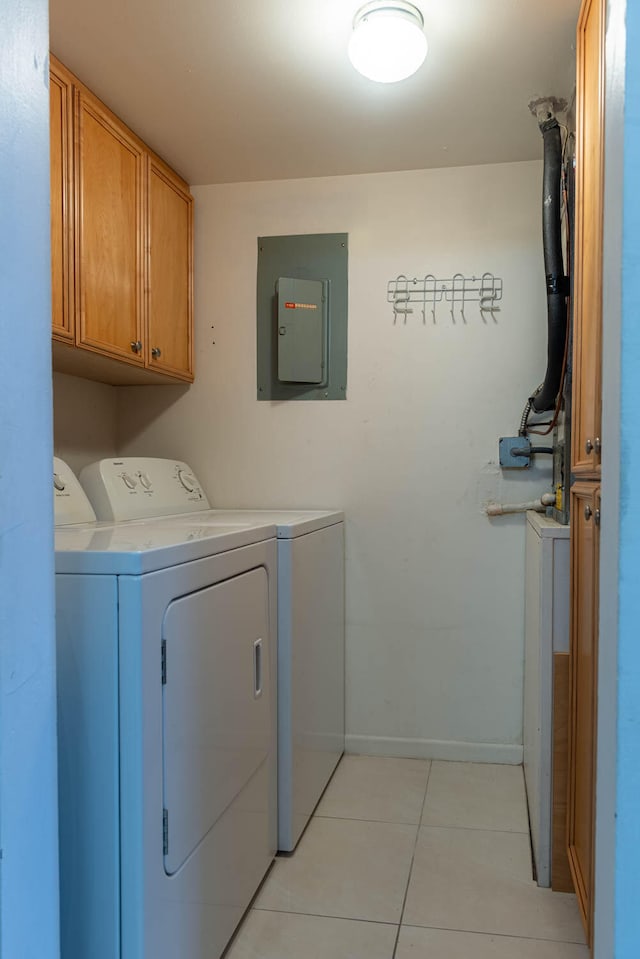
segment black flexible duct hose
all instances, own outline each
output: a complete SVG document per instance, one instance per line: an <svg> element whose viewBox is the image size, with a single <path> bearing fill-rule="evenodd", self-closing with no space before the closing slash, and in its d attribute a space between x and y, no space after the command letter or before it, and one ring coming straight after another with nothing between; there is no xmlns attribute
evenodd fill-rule
<svg viewBox="0 0 640 959"><path fill-rule="evenodd" d="M562 149L560 128L556 119L552 117L540 124L544 145L543 206L543 236L548 312L548 346L547 369L542 389L532 398L532 408L537 413L554 409L560 384L567 331L567 312L566 308L567 282L564 274L561 239L560 193L562 162Z"/></svg>

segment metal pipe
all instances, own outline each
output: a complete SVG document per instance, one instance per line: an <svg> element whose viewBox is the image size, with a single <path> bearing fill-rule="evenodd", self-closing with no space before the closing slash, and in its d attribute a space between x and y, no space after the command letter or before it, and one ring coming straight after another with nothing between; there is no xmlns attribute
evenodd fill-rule
<svg viewBox="0 0 640 959"><path fill-rule="evenodd" d="M522 503L510 504L488 503L485 509L486 515L491 516L496 516L524 512L530 510L541 512L545 511L547 507L556 505L556 493L545 493L537 500Z"/></svg>

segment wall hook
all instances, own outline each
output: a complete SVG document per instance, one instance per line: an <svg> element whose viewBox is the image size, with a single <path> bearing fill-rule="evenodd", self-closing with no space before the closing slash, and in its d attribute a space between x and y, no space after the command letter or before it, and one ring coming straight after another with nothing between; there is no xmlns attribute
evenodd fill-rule
<svg viewBox="0 0 640 959"><path fill-rule="evenodd" d="M430 304L433 326L437 321L437 304L443 300L450 302L450 314L453 325L457 323L456 304L459 304L459 316L463 323L467 326L466 305L471 301L479 304L481 318L486 326L488 313L497 324L496 313L501 311L497 304L503 297L503 280L490 272L485 272L479 279L475 274L468 278L458 271L451 279L439 280L430 272L421 280L414 276L410 281L403 273L387 283L387 299L392 305L394 313L394 325L398 323L398 316L403 316L405 325L409 314L414 312L411 304L418 303L424 326L428 307Z"/></svg>
<svg viewBox="0 0 640 959"><path fill-rule="evenodd" d="M458 300L462 305L461 312L462 320L466 323L464 316L464 303L465 281L463 274L459 273L455 273L452 279L451 298L451 315L454 325L456 322L454 310L455 310L455 304ZM456 288L460 280L462 283L462 288ZM455 294L460 293L459 297Z"/></svg>
<svg viewBox="0 0 640 959"><path fill-rule="evenodd" d="M490 313L494 322L497 323L495 313L500 311L500 307L495 306L496 296L496 280L492 273L484 273L481 280L480 297L480 309L483 320L486 324L486 319L485 314Z"/></svg>
<svg viewBox="0 0 640 959"><path fill-rule="evenodd" d="M410 301L409 284L408 278L404 275L399 275L396 280L396 288L394 294L394 326L397 322L397 318L399 314L404 315L404 324L406 325L408 314L413 313L413 309L407 305Z"/></svg>
<svg viewBox="0 0 640 959"><path fill-rule="evenodd" d="M427 302L431 302L432 306L431 310L432 316L432 321L435 326L436 322L436 314L435 307L437 299L437 278L432 274L428 274L424 276L423 285L423 294L424 294L422 311L423 321L426 325L425 308ZM432 288L429 292L428 287L429 280L432 284ZM430 299L427 295L428 292L432 293Z"/></svg>

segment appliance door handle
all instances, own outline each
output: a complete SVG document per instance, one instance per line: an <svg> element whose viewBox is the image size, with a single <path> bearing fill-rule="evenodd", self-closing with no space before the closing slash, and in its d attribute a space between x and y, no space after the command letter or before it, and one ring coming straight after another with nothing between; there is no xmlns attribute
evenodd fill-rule
<svg viewBox="0 0 640 959"><path fill-rule="evenodd" d="M263 689L262 686L262 638L260 638L254 642L253 647L254 654L253 659L253 667L254 689L253 695L255 699L261 697Z"/></svg>

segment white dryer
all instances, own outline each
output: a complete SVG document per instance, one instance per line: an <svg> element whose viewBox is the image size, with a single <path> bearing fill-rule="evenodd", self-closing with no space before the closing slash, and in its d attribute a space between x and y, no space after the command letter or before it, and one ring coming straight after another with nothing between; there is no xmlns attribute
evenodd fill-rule
<svg viewBox="0 0 640 959"><path fill-rule="evenodd" d="M56 529L56 563L62 955L67 959L214 959L222 953L275 855L277 834L276 719L276 533L274 524L202 526L187 517L181 522L62 525Z"/></svg>
<svg viewBox="0 0 640 959"><path fill-rule="evenodd" d="M205 528L228 523L250 526L268 523L276 526L278 545L278 846L281 851L293 851L344 750L345 723L344 700L344 513L337 511L303 511L225 510L211 509L203 489L189 466L180 461L153 458L130 457L96 462L81 472L80 480L101 520L112 521L133 520L137 515L163 516L166 524L181 523L187 518ZM171 491L180 491L181 509L176 511Z"/></svg>

